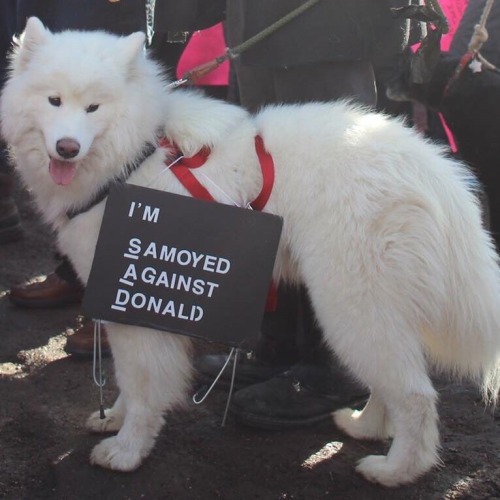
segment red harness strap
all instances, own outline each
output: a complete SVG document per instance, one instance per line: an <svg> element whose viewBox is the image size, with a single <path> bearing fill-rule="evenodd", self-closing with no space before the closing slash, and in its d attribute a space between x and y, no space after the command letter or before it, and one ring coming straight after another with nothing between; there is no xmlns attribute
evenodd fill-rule
<svg viewBox="0 0 500 500"><path fill-rule="evenodd" d="M263 178L263 185L261 191L255 200L249 205L255 210L261 211L264 208L268 201L272 191L274 183L274 162L272 156L266 151L262 137L258 135L255 138L255 146L261 167ZM275 282L271 281L266 301L266 312L275 312L278 304L278 288Z"/></svg>
<svg viewBox="0 0 500 500"><path fill-rule="evenodd" d="M194 198L210 201L215 201L210 193L193 174L191 169L197 168L203 165L207 160L210 154L209 148L204 148L193 157L183 157L176 163L170 167L171 171ZM261 167L263 179L263 185L258 197L249 205L255 210L262 210L267 203L271 194L274 183L274 163L271 155L266 151L262 137L258 135L255 138L255 148ZM277 287L273 281L270 286L266 303L266 311L271 312L276 310L277 304ZM160 147L174 150L177 154L181 154L176 145L164 138L159 141Z"/></svg>
<svg viewBox="0 0 500 500"><path fill-rule="evenodd" d="M204 148L193 157L183 157L176 163L170 167L171 171L194 198L210 201L215 201L210 193L200 182L190 170L202 166L207 160L210 154L210 149ZM274 183L274 163L271 155L265 149L263 139L258 134L255 138L255 148L261 167L263 178L263 185L261 191L255 200L249 204L255 210L262 210L267 203L271 194ZM176 145L164 138L160 140L160 146L164 148L173 149L176 153L180 154L179 150Z"/></svg>
<svg viewBox="0 0 500 500"><path fill-rule="evenodd" d="M207 148L203 148L202 150L192 157L183 157L176 163L170 167L171 171L194 198L201 199L207 201L214 201L214 199L210 193L197 179L193 174L190 169L202 166L208 158L210 152ZM165 138L162 138L159 143L160 147L168 149L173 149L177 156L181 154L177 146L169 141Z"/></svg>
<svg viewBox="0 0 500 500"><path fill-rule="evenodd" d="M255 200L249 205L255 210L262 211L268 201L272 191L274 183L274 163L271 155L266 151L262 137L258 135L255 138L255 147L261 167L263 178L263 185L261 191Z"/></svg>

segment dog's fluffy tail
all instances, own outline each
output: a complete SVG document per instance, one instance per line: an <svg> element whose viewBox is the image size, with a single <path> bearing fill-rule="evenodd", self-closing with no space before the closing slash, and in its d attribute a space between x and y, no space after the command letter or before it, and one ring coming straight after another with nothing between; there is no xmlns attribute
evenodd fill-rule
<svg viewBox="0 0 500 500"><path fill-rule="evenodd" d="M465 377L478 382L482 389L485 400L495 405L500 391L500 271L498 255L491 237L481 226L479 205L473 194L463 186L471 182L468 172L455 164L453 173L461 178L458 184L452 183L446 187L445 222L447 229L443 252L445 273L443 288L437 293L443 306L440 315L441 327L439 331L427 332L423 335L431 357L439 367L461 378Z"/></svg>

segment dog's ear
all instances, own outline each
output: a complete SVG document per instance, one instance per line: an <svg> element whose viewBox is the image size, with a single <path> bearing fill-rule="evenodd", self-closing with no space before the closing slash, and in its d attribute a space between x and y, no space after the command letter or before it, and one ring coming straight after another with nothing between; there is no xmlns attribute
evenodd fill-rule
<svg viewBox="0 0 500 500"><path fill-rule="evenodd" d="M125 37L120 40L121 46L121 53L125 59L128 64L132 63L140 53L144 50L146 37L144 33L140 32L136 32Z"/></svg>
<svg viewBox="0 0 500 500"><path fill-rule="evenodd" d="M23 68L30 60L37 47L43 44L50 37L50 31L45 28L45 27L39 19L35 17L32 17L28 19L24 33L20 37L20 45L17 57L17 63L19 68Z"/></svg>

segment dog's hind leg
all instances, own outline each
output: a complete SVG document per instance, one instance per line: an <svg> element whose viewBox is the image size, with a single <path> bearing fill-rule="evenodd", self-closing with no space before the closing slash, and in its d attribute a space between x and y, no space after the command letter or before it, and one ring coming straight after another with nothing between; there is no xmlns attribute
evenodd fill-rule
<svg viewBox="0 0 500 500"><path fill-rule="evenodd" d="M125 413L125 404L122 396L120 394L112 407L104 410L104 418L101 418L101 411L96 411L89 416L86 422L86 428L92 432L98 433L115 432L119 430L123 424Z"/></svg>
<svg viewBox="0 0 500 500"><path fill-rule="evenodd" d="M435 393L416 392L414 393L401 393L396 397L392 394L388 408L394 428L394 438L387 456L379 456L373 455L361 459L356 470L369 480L390 487L410 483L433 467L438 461L439 435L437 425L438 418L435 403Z"/></svg>
<svg viewBox="0 0 500 500"><path fill-rule="evenodd" d="M368 456L359 462L356 470L369 480L391 487L412 482L435 465L438 461L439 434L437 425L436 394L425 368L425 361L416 339L413 343L408 337L405 342L405 351L395 352L386 345L386 349L374 349L373 356L367 357L365 350L364 360L357 360L364 364L362 380L367 384L370 380L374 399L372 407L369 403L365 413L356 418L346 419L346 413L341 411L337 420L340 427L354 437L382 437L388 433L387 421L393 434L393 441L387 456Z"/></svg>
<svg viewBox="0 0 500 500"><path fill-rule="evenodd" d="M360 460L356 470L369 480L390 487L410 483L433 467L438 461L439 434L437 424L438 419L435 402L436 394L426 373L411 372L407 367L401 366L399 373L390 369L384 375L372 380L372 397L364 410L358 414L348 409L337 411L335 418L336 424L350 436L360 439L375 439L387 437L393 433L393 441L387 456L369 456ZM384 367L378 369L384 371Z"/></svg>
<svg viewBox="0 0 500 500"><path fill-rule="evenodd" d="M370 456L361 460L357 468L368 480L387 486L395 486L412 482L435 465L438 461L439 435L437 425L436 394L427 372L427 367L418 329L412 328L396 309L385 303L383 313L375 313L381 304L369 306L365 302L363 314L352 314L346 311L337 310L337 322L347 334L342 334L330 320L331 329L325 328L325 339L343 361L363 383L370 387L373 395L365 410L358 415L351 410L342 410L334 417L338 424L346 433L356 438L381 438L393 433L393 442L387 456ZM318 315L322 325L328 325L328 318Z"/></svg>
<svg viewBox="0 0 500 500"><path fill-rule="evenodd" d="M356 439L375 440L382 440L393 436L393 429L385 405L382 400L376 393L372 392L370 398L365 407L361 410L354 410L347 408L339 410L334 413L334 419L336 426L350 436Z"/></svg>
<svg viewBox="0 0 500 500"><path fill-rule="evenodd" d="M119 405L123 404L125 411L122 425L117 435L106 439L93 448L91 455L91 463L114 470L129 471L136 469L149 454L164 423L164 413L183 402L190 384L191 366L189 352L190 341L185 337L140 328L121 325L108 325L108 333L115 363L116 378L120 390Z"/></svg>

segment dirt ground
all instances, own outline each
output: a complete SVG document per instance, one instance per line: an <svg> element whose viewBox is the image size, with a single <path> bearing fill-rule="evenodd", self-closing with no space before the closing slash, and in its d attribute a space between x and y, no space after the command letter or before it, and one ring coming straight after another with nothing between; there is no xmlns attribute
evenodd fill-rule
<svg viewBox="0 0 500 500"><path fill-rule="evenodd" d="M443 466L430 473L413 486L390 490L370 484L354 472L353 464L367 454L386 452L389 443L358 442L347 438L328 421L314 427L287 432L267 432L241 427L229 418L224 429L220 426L227 395L222 391L215 391L204 404L170 416L151 456L139 470L130 474L112 472L90 466L88 459L91 448L100 440L99 436L87 434L83 426L85 417L98 407L98 391L92 380L91 362L72 359L63 352L67 329L75 326L79 307L50 310L28 310L14 307L9 302L7 294L10 285L53 270L51 232L41 224L31 208L27 194L21 191L17 194L27 236L18 243L0 246L0 499L164 499L187 500L231 499L246 500L310 500L327 498L354 499L500 499L500 420L483 407L473 386L436 381L440 397ZM105 401L109 406L116 395L110 359L104 363L108 381L105 387ZM208 348L199 341L198 352L204 352Z"/></svg>

